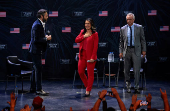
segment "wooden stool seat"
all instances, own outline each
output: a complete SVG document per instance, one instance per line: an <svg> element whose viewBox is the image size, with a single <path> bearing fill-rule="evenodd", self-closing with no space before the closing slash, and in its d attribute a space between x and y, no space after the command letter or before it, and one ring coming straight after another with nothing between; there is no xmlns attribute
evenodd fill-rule
<svg viewBox="0 0 170 111"><path fill-rule="evenodd" d="M117 74L110 74L110 76L115 76ZM109 76L109 74L105 74L105 76Z"/></svg>

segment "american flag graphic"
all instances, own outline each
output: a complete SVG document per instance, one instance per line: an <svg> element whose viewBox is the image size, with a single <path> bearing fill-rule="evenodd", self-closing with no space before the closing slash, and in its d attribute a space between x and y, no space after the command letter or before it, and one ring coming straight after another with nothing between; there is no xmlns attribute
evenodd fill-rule
<svg viewBox="0 0 170 111"><path fill-rule="evenodd" d="M73 48L79 48L80 47L80 43L73 43Z"/></svg>
<svg viewBox="0 0 170 111"><path fill-rule="evenodd" d="M58 17L58 11L49 11L49 17Z"/></svg>
<svg viewBox="0 0 170 111"><path fill-rule="evenodd" d="M6 17L6 12L4 11L0 11L0 17Z"/></svg>
<svg viewBox="0 0 170 111"><path fill-rule="evenodd" d="M42 61L42 65L45 65L45 59L40 60Z"/></svg>
<svg viewBox="0 0 170 111"><path fill-rule="evenodd" d="M29 49L29 45L31 44L23 44L22 47L22 49Z"/></svg>
<svg viewBox="0 0 170 111"><path fill-rule="evenodd" d="M169 31L169 26L160 26L160 31Z"/></svg>
<svg viewBox="0 0 170 111"><path fill-rule="evenodd" d="M108 11L99 11L99 16L108 16Z"/></svg>
<svg viewBox="0 0 170 111"><path fill-rule="evenodd" d="M153 16L157 15L157 10L148 10L148 16Z"/></svg>
<svg viewBox="0 0 170 111"><path fill-rule="evenodd" d="M10 28L10 33L20 33L20 28Z"/></svg>
<svg viewBox="0 0 170 111"><path fill-rule="evenodd" d="M62 27L62 31L63 33L67 32L71 32L71 27Z"/></svg>
<svg viewBox="0 0 170 111"><path fill-rule="evenodd" d="M111 32L120 32L120 27L111 27Z"/></svg>

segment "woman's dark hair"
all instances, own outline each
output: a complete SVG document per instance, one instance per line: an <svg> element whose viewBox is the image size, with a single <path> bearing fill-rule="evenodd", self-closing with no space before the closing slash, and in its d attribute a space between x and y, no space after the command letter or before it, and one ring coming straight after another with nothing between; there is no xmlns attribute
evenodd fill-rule
<svg viewBox="0 0 170 111"><path fill-rule="evenodd" d="M37 18L40 18L42 14L44 17L44 14L48 11L44 9L40 9L37 13Z"/></svg>
<svg viewBox="0 0 170 111"><path fill-rule="evenodd" d="M84 25L86 21L89 21L91 25L92 34L96 32L96 27L95 27L93 19L89 18L87 18L84 23ZM84 26L84 30L83 34L85 34L87 31L85 27L85 24Z"/></svg>

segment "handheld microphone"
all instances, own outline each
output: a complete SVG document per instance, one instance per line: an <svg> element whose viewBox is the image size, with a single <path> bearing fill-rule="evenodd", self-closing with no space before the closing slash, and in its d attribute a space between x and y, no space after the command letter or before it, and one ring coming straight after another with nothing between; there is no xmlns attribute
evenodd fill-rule
<svg viewBox="0 0 170 111"><path fill-rule="evenodd" d="M90 62L90 60L87 60L87 62ZM98 60L93 60L96 61Z"/></svg>
<svg viewBox="0 0 170 111"><path fill-rule="evenodd" d="M49 36L50 35L50 31L48 29L47 31L47 35ZM51 39L50 42L51 44ZM49 47L50 47L50 46L49 45Z"/></svg>
<svg viewBox="0 0 170 111"><path fill-rule="evenodd" d="M47 33L48 37L50 35L50 31L48 29Z"/></svg>

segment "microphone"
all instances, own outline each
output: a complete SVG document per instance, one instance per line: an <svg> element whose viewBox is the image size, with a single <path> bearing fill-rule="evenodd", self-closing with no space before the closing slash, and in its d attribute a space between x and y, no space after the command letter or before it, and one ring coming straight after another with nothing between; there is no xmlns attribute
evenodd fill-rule
<svg viewBox="0 0 170 111"><path fill-rule="evenodd" d="M48 29L47 33L48 37L50 35L50 31Z"/></svg>
<svg viewBox="0 0 170 111"><path fill-rule="evenodd" d="M50 31L48 29L47 31L47 35L49 36L50 35ZM51 39L50 42L51 44ZM50 47L50 46L49 45L49 47Z"/></svg>
<svg viewBox="0 0 170 111"><path fill-rule="evenodd" d="M87 60L87 62L90 62L90 60ZM96 61L98 60L93 60Z"/></svg>

